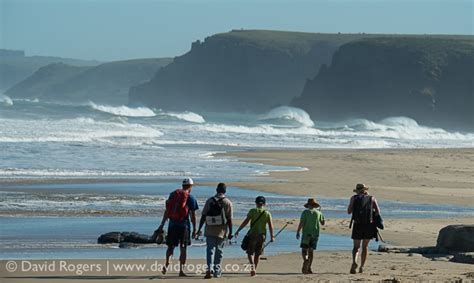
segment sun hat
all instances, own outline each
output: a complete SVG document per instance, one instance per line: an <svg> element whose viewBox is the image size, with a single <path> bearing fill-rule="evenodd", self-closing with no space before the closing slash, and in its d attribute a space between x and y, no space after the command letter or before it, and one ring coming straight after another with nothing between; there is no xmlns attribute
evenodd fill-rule
<svg viewBox="0 0 474 283"><path fill-rule="evenodd" d="M266 202L266 201L265 197L261 196L258 196L255 201L255 203L260 204L265 204Z"/></svg>
<svg viewBox="0 0 474 283"><path fill-rule="evenodd" d="M360 183L358 185L357 183L355 190L354 188L353 192L360 192L365 191L369 189L369 187L364 184Z"/></svg>
<svg viewBox="0 0 474 283"><path fill-rule="evenodd" d="M182 185L194 185L194 183L192 179L190 178L185 178L184 180L183 178Z"/></svg>
<svg viewBox="0 0 474 283"><path fill-rule="evenodd" d="M307 202L304 206L305 208L314 207L316 208L321 206L320 205L314 198L309 198Z"/></svg>

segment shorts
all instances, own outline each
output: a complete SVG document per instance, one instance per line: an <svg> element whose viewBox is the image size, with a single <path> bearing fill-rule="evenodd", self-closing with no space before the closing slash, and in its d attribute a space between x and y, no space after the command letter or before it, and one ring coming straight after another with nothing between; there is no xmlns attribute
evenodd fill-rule
<svg viewBox="0 0 474 283"><path fill-rule="evenodd" d="M177 247L175 246L185 247L189 245L191 245L191 240L189 230L187 226L186 225L184 226L174 225L168 227L168 232L166 240L166 245L169 247Z"/></svg>
<svg viewBox="0 0 474 283"><path fill-rule="evenodd" d="M314 237L313 235L309 234L305 235L303 235L300 246L300 248L305 249L311 248L314 250L316 250L319 237Z"/></svg>
<svg viewBox="0 0 474 283"><path fill-rule="evenodd" d="M369 240L377 237L377 232L376 227L374 223L365 224L353 223L352 233L351 238L355 240L364 240L362 239Z"/></svg>
<svg viewBox="0 0 474 283"><path fill-rule="evenodd" d="M263 250L264 243L266 238L266 234L249 234L249 241L247 250L247 254L250 255L254 255L258 256L262 254Z"/></svg>

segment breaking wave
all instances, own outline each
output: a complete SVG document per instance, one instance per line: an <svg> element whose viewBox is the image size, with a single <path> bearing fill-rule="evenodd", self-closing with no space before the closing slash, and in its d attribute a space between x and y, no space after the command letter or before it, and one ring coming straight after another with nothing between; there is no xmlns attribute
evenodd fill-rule
<svg viewBox="0 0 474 283"><path fill-rule="evenodd" d="M133 108L125 106L115 106L99 105L89 101L89 105L92 109L103 112L119 116L132 117L152 117L157 116L155 112L149 108L145 107L141 107Z"/></svg>
<svg viewBox="0 0 474 283"><path fill-rule="evenodd" d="M0 94L0 105L11 106L13 105L13 101L12 100L9 96L2 94Z"/></svg>
<svg viewBox="0 0 474 283"><path fill-rule="evenodd" d="M285 106L282 106L275 108L260 117L260 120L264 121L275 122L280 122L299 125L307 127L313 127L314 123L311 119L308 113L301 109L293 107Z"/></svg>
<svg viewBox="0 0 474 283"><path fill-rule="evenodd" d="M187 111L182 113L168 112L163 112L163 115L166 116L175 118L179 120L195 123L205 123L205 119L200 115L196 113Z"/></svg>

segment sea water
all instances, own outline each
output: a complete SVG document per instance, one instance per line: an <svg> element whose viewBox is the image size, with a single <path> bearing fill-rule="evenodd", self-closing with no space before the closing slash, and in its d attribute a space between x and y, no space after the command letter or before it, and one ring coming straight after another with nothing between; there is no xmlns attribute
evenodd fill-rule
<svg viewBox="0 0 474 283"><path fill-rule="evenodd" d="M57 184L4 186L1 192L3 200L0 204L1 218L0 243L2 247L0 257L4 259L41 258L159 258L164 256L165 246L143 245L136 249L119 249L117 245L101 245L96 242L100 234L116 231L132 231L151 235L161 221L166 199L171 191L176 187L176 183L102 183L100 184ZM274 218L286 219L297 222L302 211L306 198L244 189L236 187L229 187L227 195L234 205L234 218L242 220L250 208L254 207L255 196L264 195L267 200L267 206ZM440 217L440 211L443 217L474 217L474 208L446 205L425 205L383 201L380 205L385 218L425 218ZM319 198L326 219L349 219L346 210L348 199ZM265 250L268 255L285 252L293 252L298 250L298 242L293 231L284 230L278 237L276 241ZM318 250L351 250L352 242L348 236L332 235L322 231ZM201 209L206 199L214 194L216 188L209 186L195 186L192 192L197 199ZM205 254L205 242L195 240L189 250L190 258L202 258ZM238 241L226 244L226 255L233 257L243 256ZM370 248L376 248L377 244L373 242Z"/></svg>
<svg viewBox="0 0 474 283"><path fill-rule="evenodd" d="M252 149L289 148L385 148L474 147L474 133L452 132L443 129L426 127L407 117L388 117L380 121L358 119L329 123L315 121L303 110L291 107L279 107L268 112L259 114L223 113L196 113L187 111L175 112L144 107L110 106L91 102L83 104L63 104L33 100L13 100L5 96L0 104L0 178L154 178L171 178L183 176L191 176L199 180L252 180L272 170L305 170L298 167L273 166L243 162L232 158L212 155L213 153Z"/></svg>
<svg viewBox="0 0 474 283"><path fill-rule="evenodd" d="M52 179L117 179L118 183L76 184L16 186L0 185L0 224L1 258L126 258L163 257L164 248L151 245L136 250L97 245L96 240L101 233L113 231L134 231L150 234L157 226L164 207L164 201L183 176L193 177L199 182L262 180L273 170L306 170L306 168L249 163L213 153L253 149L344 148L437 148L474 147L474 134L427 127L407 117L391 117L378 121L355 119L333 123L314 122L304 110L291 107L279 107L266 113L255 114L229 113L197 113L184 110L177 112L139 107L101 105L91 102L80 104L55 103L38 100L15 100L3 95L0 98L0 179L26 179L46 181ZM267 196L269 207L275 218L298 219L305 198L280 195L229 187L229 197L234 201L236 218L243 218L258 194ZM385 217L439 217L440 213L447 217L473 216L472 209L454 206L419 205L384 201L381 205ZM346 218L347 199L320 199L326 218ZM267 249L268 253L296 251L299 247L293 232L283 231L277 242ZM351 241L346 237L322 234L319 249L350 249ZM206 198L213 194L214 188L203 186L194 190L201 206ZM202 243L197 242L190 250L191 258L204 256ZM243 255L236 244L225 247L229 256ZM145 183L127 184L131 178L149 181L162 179L162 183ZM165 183L171 179L177 183Z"/></svg>

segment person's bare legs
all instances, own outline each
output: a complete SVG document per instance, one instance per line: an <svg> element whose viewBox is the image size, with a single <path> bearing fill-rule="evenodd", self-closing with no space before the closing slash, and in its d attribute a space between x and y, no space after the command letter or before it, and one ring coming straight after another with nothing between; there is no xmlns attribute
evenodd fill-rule
<svg viewBox="0 0 474 283"><path fill-rule="evenodd" d="M352 265L350 271L351 275L352 274L356 273L357 265L357 260L360 247L361 243L361 240L353 240L352 260Z"/></svg>
<svg viewBox="0 0 474 283"><path fill-rule="evenodd" d="M250 274L251 276L255 276L256 273L255 272L256 267L255 264L254 260L254 256L250 254L247 254L250 266Z"/></svg>
<svg viewBox="0 0 474 283"><path fill-rule="evenodd" d="M365 264L367 258L368 252L368 247L370 240L371 239L365 239L363 240L362 241L362 250L361 259L361 263L359 271L361 273L363 272L363 268Z"/></svg>
<svg viewBox="0 0 474 283"><path fill-rule="evenodd" d="M307 273L308 267L308 249L306 248L302 248L302 254L301 252L303 260L302 273L305 274Z"/></svg>
<svg viewBox="0 0 474 283"><path fill-rule="evenodd" d="M256 271L259 262L260 254L255 254L254 259L254 263L255 269Z"/></svg>
<svg viewBox="0 0 474 283"><path fill-rule="evenodd" d="M311 274L313 273L311 268L313 260L314 250L313 248L309 248L308 251L308 263L307 267L308 265L307 271L310 275Z"/></svg>
<svg viewBox="0 0 474 283"><path fill-rule="evenodd" d="M181 277L188 276L184 273L183 268L185 267L187 255L187 249L186 245L180 247L180 269L179 276Z"/></svg>
<svg viewBox="0 0 474 283"><path fill-rule="evenodd" d="M165 266L163 266L162 271L163 276L165 274L166 274L170 261L171 258L173 254L174 248L174 246L168 246L166 253L166 257Z"/></svg>

